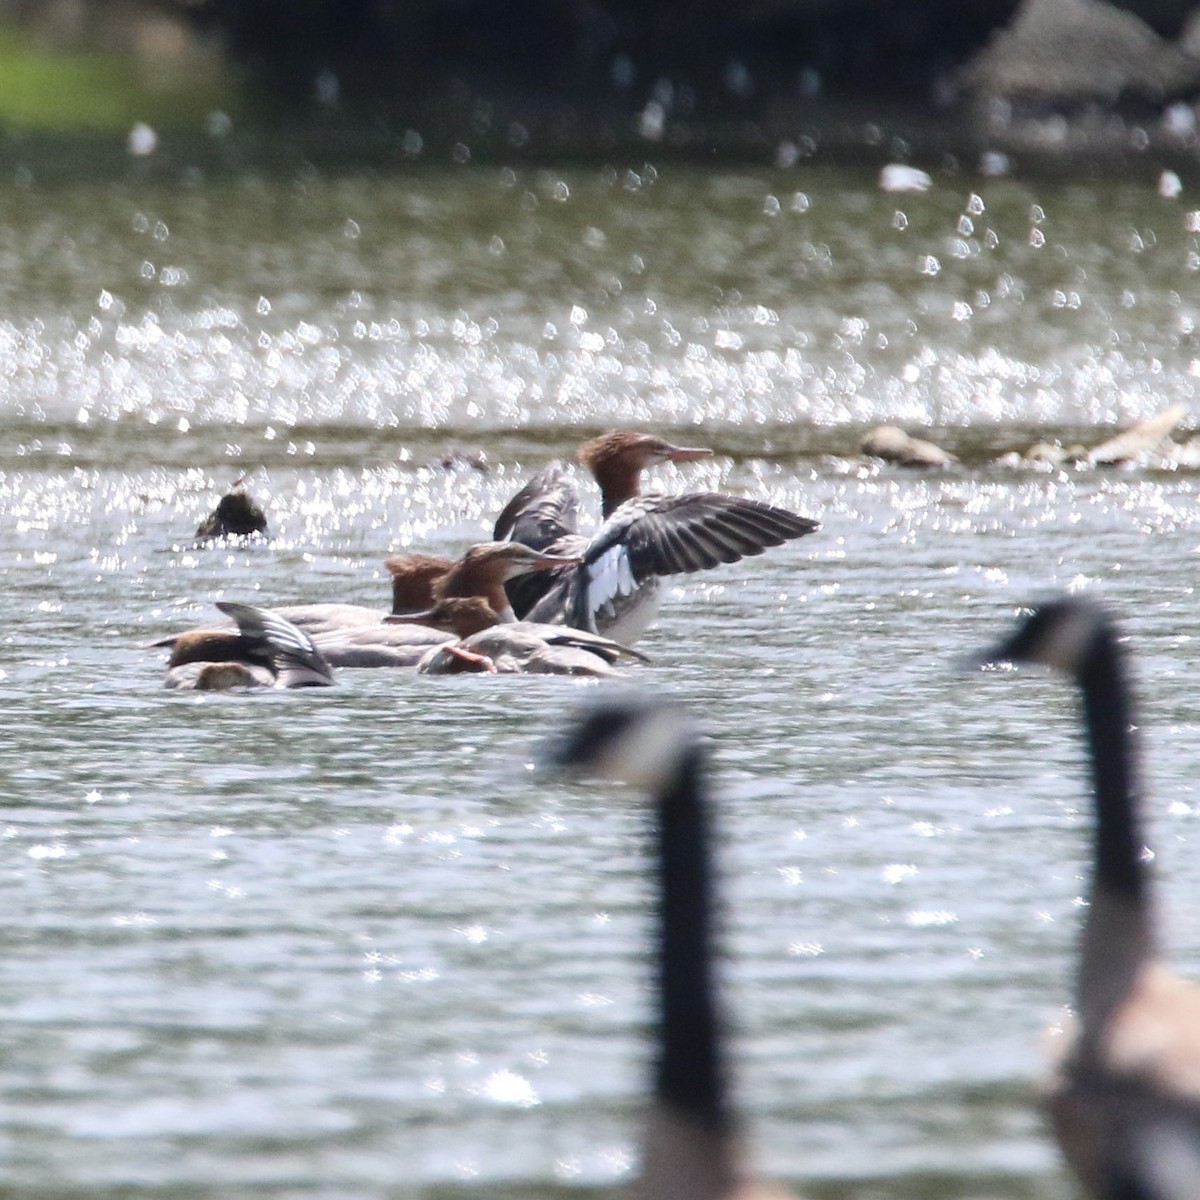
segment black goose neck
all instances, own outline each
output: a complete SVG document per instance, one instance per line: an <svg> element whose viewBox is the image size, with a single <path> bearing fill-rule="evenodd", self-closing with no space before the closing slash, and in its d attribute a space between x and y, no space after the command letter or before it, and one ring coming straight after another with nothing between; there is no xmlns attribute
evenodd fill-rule
<svg viewBox="0 0 1200 1200"><path fill-rule="evenodd" d="M689 746L659 797L658 824L660 874L659 933L660 1056L657 1067L656 1090L659 1099L714 1129L723 1130L730 1124L724 1081L711 942L714 919L714 889L709 810L705 789L705 752L695 742Z"/></svg>
<svg viewBox="0 0 1200 1200"><path fill-rule="evenodd" d="M1111 629L1099 630L1078 674L1092 766L1096 815L1095 886L1141 901L1145 895L1148 880L1142 858L1142 843L1138 820L1138 800L1132 702L1123 655Z"/></svg>

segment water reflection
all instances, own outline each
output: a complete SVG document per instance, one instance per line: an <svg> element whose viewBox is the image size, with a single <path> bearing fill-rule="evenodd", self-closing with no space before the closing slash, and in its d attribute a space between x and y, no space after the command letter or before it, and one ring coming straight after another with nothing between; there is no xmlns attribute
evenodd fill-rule
<svg viewBox="0 0 1200 1200"><path fill-rule="evenodd" d="M791 173L699 174L684 168L630 178L617 172L474 171L345 181L310 177L291 189L238 180L189 190L89 186L11 195L0 348L15 413L167 425L251 424L503 429L571 421L729 425L893 421L956 425L986 420L1099 423L1135 417L1192 394L1195 313L1186 300L1198 258L1194 223L1186 207L1130 185L1094 190L948 178L923 195L898 197L807 166Z"/></svg>

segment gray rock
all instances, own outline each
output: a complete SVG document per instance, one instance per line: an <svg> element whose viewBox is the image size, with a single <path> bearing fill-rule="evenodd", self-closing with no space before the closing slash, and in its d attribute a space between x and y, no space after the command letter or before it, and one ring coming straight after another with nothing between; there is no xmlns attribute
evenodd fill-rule
<svg viewBox="0 0 1200 1200"><path fill-rule="evenodd" d="M895 464L908 467L944 467L958 461L956 456L945 451L931 442L910 436L898 427L891 425L882 425L874 428L867 433L860 446L862 453Z"/></svg>
<svg viewBox="0 0 1200 1200"><path fill-rule="evenodd" d="M1111 104L1122 98L1136 97L1158 103L1200 87L1200 58L1187 51L1200 39L1197 35L1175 44L1160 37L1141 19L1102 0L1024 0L1009 27L996 34L959 76L960 88L977 98L1019 101Z"/></svg>
<svg viewBox="0 0 1200 1200"><path fill-rule="evenodd" d="M1187 415L1186 405L1178 404L1170 407L1093 448L1088 455L1088 459L1092 464L1105 466L1142 461L1168 450L1170 444L1170 435Z"/></svg>

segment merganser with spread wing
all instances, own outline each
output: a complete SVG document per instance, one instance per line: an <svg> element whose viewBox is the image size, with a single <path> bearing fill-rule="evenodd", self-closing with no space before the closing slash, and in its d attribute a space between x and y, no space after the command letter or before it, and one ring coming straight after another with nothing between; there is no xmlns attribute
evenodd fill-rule
<svg viewBox="0 0 1200 1200"><path fill-rule="evenodd" d="M629 431L615 431L590 440L579 449L579 461L591 470L601 489L603 524L590 539L574 528L578 503L569 480L558 467L541 472L509 503L497 523L495 536L528 540L551 552L576 554L584 561L546 577L543 595L532 602L520 592L513 603L517 615L541 622L565 624L606 634L627 645L638 639L653 620L661 602L660 579L668 575L694 572L762 553L765 549L818 530L817 521L759 501L709 491L670 496L640 493L640 472L656 462L693 460L712 453L705 449L677 447L653 436Z"/></svg>

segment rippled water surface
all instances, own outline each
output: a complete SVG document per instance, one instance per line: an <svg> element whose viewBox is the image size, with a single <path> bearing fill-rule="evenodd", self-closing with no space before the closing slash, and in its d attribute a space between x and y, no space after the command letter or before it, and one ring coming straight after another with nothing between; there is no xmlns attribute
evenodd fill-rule
<svg viewBox="0 0 1200 1200"><path fill-rule="evenodd" d="M715 747L725 909L725 974L739 1101L754 1162L817 1200L900 1197L1065 1198L1074 1195L1034 1109L1041 1030L1066 1000L1089 828L1072 698L1064 684L1032 674L964 675L960 657L1000 636L1020 602L1068 584L1105 596L1126 616L1143 701L1152 833L1169 946L1185 967L1200 960L1200 869L1194 861L1198 756L1195 472L1184 469L1042 471L994 464L1044 434L1087 444L1195 394L1200 216L1135 184L1051 185L944 175L926 195L884 195L865 174L641 169L469 172L16 187L0 190L0 603L3 607L0 875L0 1185L6 1195L556 1198L604 1194L630 1175L648 1052L647 817L638 797L596 785L549 783L525 769L539 739L596 685L549 679L428 679L401 672L344 672L330 691L199 697L162 690L162 654L145 643L214 615L214 599L387 601L386 553L407 547L454 553L485 537L497 510L530 473L602 428L628 424L715 448L713 459L656 472L660 487L748 493L822 519L819 534L672 587L635 682L694 698ZM195 550L189 536L226 486L243 473L272 520L270 546ZM884 467L856 453L864 429L884 419L927 432L963 459L941 474Z"/></svg>

